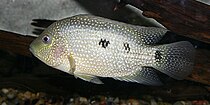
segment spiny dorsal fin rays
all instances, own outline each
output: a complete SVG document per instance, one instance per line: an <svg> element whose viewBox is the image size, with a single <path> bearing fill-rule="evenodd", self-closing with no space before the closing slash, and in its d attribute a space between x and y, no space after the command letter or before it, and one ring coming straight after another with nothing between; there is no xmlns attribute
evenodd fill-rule
<svg viewBox="0 0 210 105"><path fill-rule="evenodd" d="M80 18L84 18L84 17L89 19L96 20L100 22L104 22L105 25L105 23L110 24L112 24L120 26L122 28L128 27L132 29L132 28L138 32L137 40L141 40L142 44L149 45L154 44L160 41L165 34L168 30L163 28L153 27L148 27L140 26L129 24L128 24L121 22L111 20L106 18L100 17L96 17L92 15L87 14L84 14L80 15Z"/></svg>

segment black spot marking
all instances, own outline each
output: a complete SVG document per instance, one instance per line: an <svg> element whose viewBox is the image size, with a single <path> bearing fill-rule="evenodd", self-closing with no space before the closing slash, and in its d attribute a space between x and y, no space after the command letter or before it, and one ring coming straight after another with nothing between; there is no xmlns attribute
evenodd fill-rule
<svg viewBox="0 0 210 105"><path fill-rule="evenodd" d="M104 41L102 38L99 43L100 46L101 44L103 48L106 48L110 43L108 40L107 42L105 38Z"/></svg>
<svg viewBox="0 0 210 105"><path fill-rule="evenodd" d="M130 52L130 48L128 43L124 43L125 50L126 50L128 54Z"/></svg>
<svg viewBox="0 0 210 105"><path fill-rule="evenodd" d="M162 53L160 51L156 51L155 54L155 59L159 60L162 59Z"/></svg>

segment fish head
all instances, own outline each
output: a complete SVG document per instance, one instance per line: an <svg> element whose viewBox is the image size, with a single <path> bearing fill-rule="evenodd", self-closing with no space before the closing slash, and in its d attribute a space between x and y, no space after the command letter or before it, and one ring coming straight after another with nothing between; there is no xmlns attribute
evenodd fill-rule
<svg viewBox="0 0 210 105"><path fill-rule="evenodd" d="M30 50L35 57L36 57L46 64L50 66L61 70L67 72L70 68L69 59L68 61L69 51L68 42L65 35L64 35L58 30L54 29L51 27L52 28L47 28L43 33L30 44Z"/></svg>

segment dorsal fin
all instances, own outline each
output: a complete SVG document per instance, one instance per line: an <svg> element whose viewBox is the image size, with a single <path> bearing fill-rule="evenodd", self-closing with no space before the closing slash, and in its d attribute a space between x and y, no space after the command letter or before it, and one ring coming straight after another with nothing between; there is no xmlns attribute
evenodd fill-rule
<svg viewBox="0 0 210 105"><path fill-rule="evenodd" d="M136 26L135 28L137 29L139 34L138 35L139 40L141 40L142 44L148 45L152 45L157 43L161 40L168 30L163 28L151 27L146 27Z"/></svg>
<svg viewBox="0 0 210 105"><path fill-rule="evenodd" d="M82 18L80 19L86 18L90 20L95 20L92 22L95 22L96 19L98 22L103 22L105 24L109 24L116 25L117 27L119 26L121 28L127 27L131 29L131 31L137 31L137 40L141 40L141 44L149 45L154 44L160 41L164 35L165 35L168 30L163 28L153 27L148 27L140 26L129 24L128 24L121 22L105 18L91 15L89 14L79 14L81 15L77 15L70 18ZM96 24L97 24L99 23L94 23ZM129 36L130 38L130 35Z"/></svg>

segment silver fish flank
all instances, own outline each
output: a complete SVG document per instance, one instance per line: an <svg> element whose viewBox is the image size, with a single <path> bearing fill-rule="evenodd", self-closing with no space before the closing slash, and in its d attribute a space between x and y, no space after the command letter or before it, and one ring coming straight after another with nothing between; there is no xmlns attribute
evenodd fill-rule
<svg viewBox="0 0 210 105"><path fill-rule="evenodd" d="M158 85L162 84L156 72L157 70L161 72L166 74L171 77L179 80L183 79L190 74L193 68L193 63L194 55L195 51L191 43L184 41L167 44L159 45L155 44L159 42L168 30L162 28L138 26L127 24L104 18L90 15L78 15L71 17L60 20L54 23L47 28L45 30L40 36L31 43L30 47L30 51L39 59L48 65L65 72L73 75L86 81L92 82L98 84L103 84L98 77L109 77L118 80L131 82L135 82L148 85Z"/></svg>

